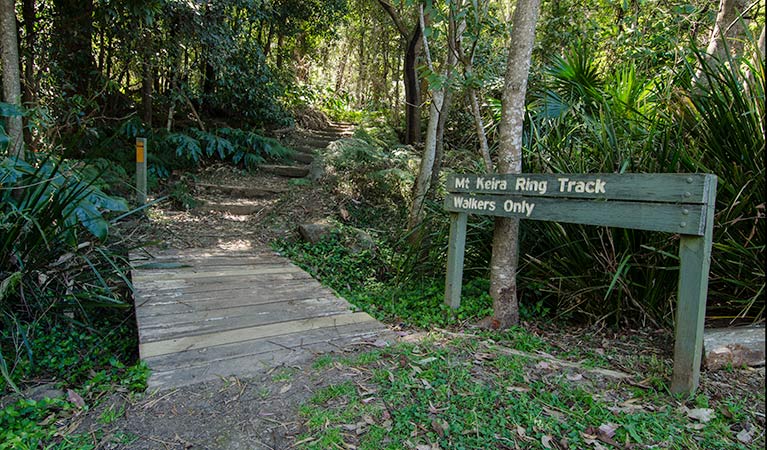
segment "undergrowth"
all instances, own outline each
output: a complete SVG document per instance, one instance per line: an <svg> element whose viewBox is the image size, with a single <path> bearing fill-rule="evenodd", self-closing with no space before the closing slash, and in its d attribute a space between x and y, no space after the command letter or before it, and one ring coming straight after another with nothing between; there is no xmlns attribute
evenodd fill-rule
<svg viewBox="0 0 767 450"><path fill-rule="evenodd" d="M464 286L461 307L454 311L444 303L444 279L439 277L412 279L399 278L398 255L393 248L393 244L378 238L375 249L357 249L342 228L317 244L284 240L274 243L275 249L288 257L323 283L361 309L380 319L410 327L452 326L479 320L492 312L492 301L488 293L488 281L480 278L468 281Z"/></svg>

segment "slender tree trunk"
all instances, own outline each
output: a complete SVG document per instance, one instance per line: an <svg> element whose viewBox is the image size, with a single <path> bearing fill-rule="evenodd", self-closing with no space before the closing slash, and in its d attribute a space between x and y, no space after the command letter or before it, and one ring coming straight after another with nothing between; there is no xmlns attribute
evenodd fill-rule
<svg viewBox="0 0 767 450"><path fill-rule="evenodd" d="M437 126L437 134L434 163L432 169L431 182L437 182L439 181L444 153L444 132L450 109L451 108L454 95L452 90L447 87L444 91L444 97L439 115Z"/></svg>
<svg viewBox="0 0 767 450"><path fill-rule="evenodd" d="M417 25L408 41L404 62L404 79L406 110L406 139L405 144L411 145L421 142L421 92L417 72L417 58L421 45L421 30L419 25Z"/></svg>
<svg viewBox="0 0 767 450"><path fill-rule="evenodd" d="M536 25L540 9L541 0L518 0L512 19L512 28L511 43L509 49L502 102L502 116L499 128L498 170L500 174L520 173L522 169L522 141L525 112L525 98ZM489 324L491 328L506 328L519 323L519 311L517 293L516 273L518 268L519 230L519 218L496 218L495 224L491 262L491 280L490 293L493 300L494 316Z"/></svg>
<svg viewBox="0 0 767 450"><path fill-rule="evenodd" d="M401 37L406 42L403 66L403 78L405 90L405 107L406 125L405 144L415 144L421 142L420 122L421 94L416 68L417 57L421 47L421 28L420 23L416 23L414 29L410 32L395 9L388 0L378 0L379 3L392 20Z"/></svg>
<svg viewBox="0 0 767 450"><path fill-rule="evenodd" d="M142 63L142 111L142 117L145 125L150 128L152 127L152 118L153 106L152 98L154 79L153 81L154 75L151 60L151 52L146 51ZM146 46L151 48L151 44Z"/></svg>
<svg viewBox="0 0 767 450"><path fill-rule="evenodd" d="M342 52L343 56L338 67L336 71L335 84L335 89L338 93L343 88L346 68L348 61L349 56L347 51L344 51L346 40L342 45Z"/></svg>
<svg viewBox="0 0 767 450"><path fill-rule="evenodd" d="M744 43L743 38L745 30L745 18L742 16L748 6L749 0L720 0L719 9L714 26L712 30L706 52L706 56L704 64L715 64L726 62L729 55L738 55L742 53ZM701 79L704 70L700 67L695 75L695 80L700 80L705 84L707 80Z"/></svg>
<svg viewBox="0 0 767 450"><path fill-rule="evenodd" d="M363 105L364 100L363 96L363 92L365 79L365 68L366 64L365 59L365 31L364 26L361 31L360 37L358 41L358 67L359 69L358 74L356 94L356 100L359 105Z"/></svg>
<svg viewBox="0 0 767 450"><path fill-rule="evenodd" d="M35 30L36 17L35 10L35 0L24 0L22 11L25 33L24 47L23 52L25 64L24 63L23 92L23 104L28 106L35 104L37 97L37 81L35 75L35 39L36 35ZM35 148L34 137L27 126L27 119L24 117L24 142L28 148Z"/></svg>
<svg viewBox="0 0 767 450"><path fill-rule="evenodd" d="M278 35L277 50L277 54L276 65L278 69L281 69L283 64L283 56L284 40L284 36L281 34Z"/></svg>
<svg viewBox="0 0 767 450"><path fill-rule="evenodd" d="M20 63L18 45L18 33L14 0L0 0L0 44L2 48L2 66L3 102L21 106L21 88ZM5 130L9 138L8 154L23 159L24 155L22 118L18 115L6 118L7 129Z"/></svg>
<svg viewBox="0 0 767 450"><path fill-rule="evenodd" d="M264 57L267 58L271 50L272 41L274 30L274 26L273 22L270 22L269 27L269 28L266 40L264 47Z"/></svg>
<svg viewBox="0 0 767 450"><path fill-rule="evenodd" d="M469 88L469 98L474 118L475 126L480 148L480 153L484 162L487 173L493 173L493 164L489 150L489 146L484 128L483 120L481 115L481 111L475 88Z"/></svg>
<svg viewBox="0 0 767 450"><path fill-rule="evenodd" d="M23 12L23 17L25 33L25 47L23 52L25 57L24 74L24 103L31 104L35 102L36 98L36 90L35 70L34 66L35 60L35 25L36 21L35 6L35 0L24 0L22 12Z"/></svg>
<svg viewBox="0 0 767 450"><path fill-rule="evenodd" d="M433 168L436 155L437 135L437 131L440 111L442 110L444 98L444 91L440 89L432 92L432 100L430 105L429 118L426 133L424 149L419 168L419 172L414 185L413 192L413 201L408 219L408 229L412 231L421 224L423 216L423 210L427 194L430 187ZM420 237L420 233L412 233L411 243L417 242Z"/></svg>
<svg viewBox="0 0 767 450"><path fill-rule="evenodd" d="M724 40L727 40L726 47L730 50L731 54L737 55L742 52L746 20L742 15L748 6L750 0L721 0L719 9L714 28L712 32L707 50L707 54L721 60L726 56Z"/></svg>

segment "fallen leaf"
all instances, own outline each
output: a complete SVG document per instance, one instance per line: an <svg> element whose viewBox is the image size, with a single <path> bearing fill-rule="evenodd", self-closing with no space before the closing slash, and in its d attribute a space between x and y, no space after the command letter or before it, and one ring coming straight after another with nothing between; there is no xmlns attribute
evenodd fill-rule
<svg viewBox="0 0 767 450"><path fill-rule="evenodd" d="M431 424L434 431L438 434L440 438L444 438L446 432L449 428L449 426L445 420L433 419Z"/></svg>
<svg viewBox="0 0 767 450"><path fill-rule="evenodd" d="M75 405L80 409L81 409L85 406L85 402L83 398L76 392L74 390L68 389L67 392L67 400Z"/></svg>
<svg viewBox="0 0 767 450"><path fill-rule="evenodd" d="M551 409L547 407L543 407L543 411L549 416L554 418L563 423L565 422L565 416L561 412Z"/></svg>
<svg viewBox="0 0 767 450"><path fill-rule="evenodd" d="M544 361L539 361L536 366L541 369L543 369L547 370L551 368L551 366L548 362Z"/></svg>
<svg viewBox="0 0 767 450"><path fill-rule="evenodd" d="M340 213L341 217L344 221L348 221L350 218L351 217L349 211L342 207L340 209Z"/></svg>
<svg viewBox="0 0 767 450"><path fill-rule="evenodd" d="M370 343L374 346L378 348L384 348L389 346L390 345L388 341L382 339L378 339Z"/></svg>
<svg viewBox="0 0 767 450"><path fill-rule="evenodd" d="M742 429L736 436L737 440L740 442L744 444L750 444L752 441L752 432L745 429Z"/></svg>
<svg viewBox="0 0 767 450"><path fill-rule="evenodd" d="M583 375L579 373L575 373L577 374L567 374L566 376L567 380L572 381L579 381L583 379Z"/></svg>
<svg viewBox="0 0 767 450"><path fill-rule="evenodd" d="M707 408L698 408L687 411L687 416L691 419L696 420L702 423L707 423L715 417L715 413L713 409Z"/></svg>
<svg viewBox="0 0 767 450"><path fill-rule="evenodd" d="M421 365L425 365L434 361L438 359L435 357L426 357L428 358L424 358L418 361L416 361L416 364Z"/></svg>
<svg viewBox="0 0 767 450"><path fill-rule="evenodd" d="M611 423L607 423L605 424L601 424L598 429L599 433L609 438L610 438L614 437L615 433L618 428L620 428L620 425L615 424Z"/></svg>
<svg viewBox="0 0 767 450"><path fill-rule="evenodd" d="M518 425L516 428L517 435L521 438L524 439L528 438L527 437L525 428L522 427Z"/></svg>
<svg viewBox="0 0 767 450"><path fill-rule="evenodd" d="M284 394L288 392L292 387L292 384L287 384L280 389L279 394Z"/></svg>
<svg viewBox="0 0 767 450"><path fill-rule="evenodd" d="M544 435L541 439L541 444L542 444L544 448L550 449L552 448L551 443L553 439L552 437L548 435Z"/></svg>
<svg viewBox="0 0 767 450"><path fill-rule="evenodd" d="M508 386L506 389L507 391L512 392L512 391L517 392L529 392L530 390L530 388L521 386Z"/></svg>
<svg viewBox="0 0 767 450"><path fill-rule="evenodd" d="M417 445L416 448L416 450L432 450L432 449L431 445Z"/></svg>

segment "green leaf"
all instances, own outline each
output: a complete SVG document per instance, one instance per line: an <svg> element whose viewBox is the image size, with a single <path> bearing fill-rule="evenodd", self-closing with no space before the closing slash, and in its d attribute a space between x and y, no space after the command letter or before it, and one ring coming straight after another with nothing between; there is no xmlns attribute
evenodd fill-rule
<svg viewBox="0 0 767 450"><path fill-rule="evenodd" d="M21 107L10 103L0 102L0 117L15 117L22 116L23 114Z"/></svg>
<svg viewBox="0 0 767 450"><path fill-rule="evenodd" d="M97 207L91 203L86 201L81 201L75 211L75 215L83 226L92 234L99 239L103 241L107 238L108 232L108 222L103 217Z"/></svg>

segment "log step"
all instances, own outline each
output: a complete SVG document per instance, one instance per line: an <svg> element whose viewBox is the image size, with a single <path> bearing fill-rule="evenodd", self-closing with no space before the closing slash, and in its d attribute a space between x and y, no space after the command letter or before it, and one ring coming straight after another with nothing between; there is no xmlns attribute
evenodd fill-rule
<svg viewBox="0 0 767 450"><path fill-rule="evenodd" d="M301 178L306 177L309 173L309 167L305 166L293 166L271 165L258 165L259 169L271 174L293 178Z"/></svg>
<svg viewBox="0 0 767 450"><path fill-rule="evenodd" d="M240 186L222 185L203 183L196 183L195 186L208 191L213 191L228 194L234 197L245 198L262 198L286 192L286 189L274 188L252 187Z"/></svg>

